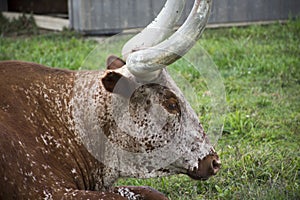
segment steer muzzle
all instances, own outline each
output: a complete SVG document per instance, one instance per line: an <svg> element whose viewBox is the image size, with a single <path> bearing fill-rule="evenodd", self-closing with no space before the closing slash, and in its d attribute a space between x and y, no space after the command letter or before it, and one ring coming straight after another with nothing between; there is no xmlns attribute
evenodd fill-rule
<svg viewBox="0 0 300 200"><path fill-rule="evenodd" d="M204 158L198 162L198 168L194 167L194 169L193 170L189 170L187 174L192 178L196 180L207 180L210 176L215 175L219 170L221 166L221 163L219 159L218 155L214 154L213 155L209 155Z"/></svg>

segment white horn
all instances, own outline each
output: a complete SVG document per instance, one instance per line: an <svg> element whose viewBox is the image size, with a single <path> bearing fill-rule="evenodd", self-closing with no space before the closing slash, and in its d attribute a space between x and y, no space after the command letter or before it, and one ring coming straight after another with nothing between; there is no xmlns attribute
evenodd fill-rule
<svg viewBox="0 0 300 200"><path fill-rule="evenodd" d="M195 0L194 5L188 17L182 26L172 35L167 39L157 45L144 50L139 51L131 53L128 57L126 61L128 70L140 80L145 81L150 81L158 77L160 73L161 69L174 62L181 57L190 49L191 49L200 37L207 23L211 7L212 0Z"/></svg>
<svg viewBox="0 0 300 200"><path fill-rule="evenodd" d="M124 46L122 50L122 55L124 60L126 60L129 54L136 51L154 46L155 45L162 41L166 38L171 34L174 27L178 21L182 13L186 0L167 0L167 1L157 17L141 32L129 40Z"/></svg>

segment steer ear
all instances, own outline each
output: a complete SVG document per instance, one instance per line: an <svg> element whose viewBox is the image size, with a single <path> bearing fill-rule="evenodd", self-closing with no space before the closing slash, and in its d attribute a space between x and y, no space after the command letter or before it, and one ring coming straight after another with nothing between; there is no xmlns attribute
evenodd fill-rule
<svg viewBox="0 0 300 200"><path fill-rule="evenodd" d="M107 69L114 70L112 69L117 69L123 67L126 63L125 61L118 57L113 55L112 55L108 57L106 62L107 68Z"/></svg>
<svg viewBox="0 0 300 200"><path fill-rule="evenodd" d="M133 92L135 90L136 86L135 82L132 81L126 77L125 77L119 73L112 71L110 71L106 73L105 77L102 78L102 83L105 89L109 92L122 95L124 97L129 98Z"/></svg>

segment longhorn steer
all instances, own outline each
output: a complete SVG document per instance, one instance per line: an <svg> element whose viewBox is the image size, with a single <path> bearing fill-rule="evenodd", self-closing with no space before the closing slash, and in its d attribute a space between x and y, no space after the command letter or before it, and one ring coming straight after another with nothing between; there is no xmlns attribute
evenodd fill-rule
<svg viewBox="0 0 300 200"><path fill-rule="evenodd" d="M141 33L128 42L123 49L123 56L127 62L115 57L108 58L108 69L104 71L71 71L45 67L38 64L15 61L0 62L0 199L105 199L167 199L162 194L148 187L111 187L119 177L131 177L144 178L183 173L196 180L205 179L219 171L220 162L216 153L210 144L196 115L164 68L188 51L200 36L208 18L211 2L196 0L190 15L181 28L166 40L169 31L162 31L160 38L152 36L151 42L146 39L153 34L151 28L156 27L163 28L165 23L169 29L176 23L177 13L184 6L184 1L169 0L156 20ZM182 34L191 40L181 41Z"/></svg>

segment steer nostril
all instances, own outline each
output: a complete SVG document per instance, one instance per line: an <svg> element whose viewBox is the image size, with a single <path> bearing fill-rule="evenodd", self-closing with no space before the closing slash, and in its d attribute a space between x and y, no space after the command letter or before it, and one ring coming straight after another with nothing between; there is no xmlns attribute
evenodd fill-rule
<svg viewBox="0 0 300 200"><path fill-rule="evenodd" d="M189 170L187 174L192 178L198 180L206 180L211 176L216 175L219 170L220 170L221 166L221 162L218 157L217 155L209 155L202 159L199 159L198 162L198 167L194 167Z"/></svg>
<svg viewBox="0 0 300 200"><path fill-rule="evenodd" d="M219 160L213 159L212 163L212 167L215 173L218 172L221 166L221 162Z"/></svg>

